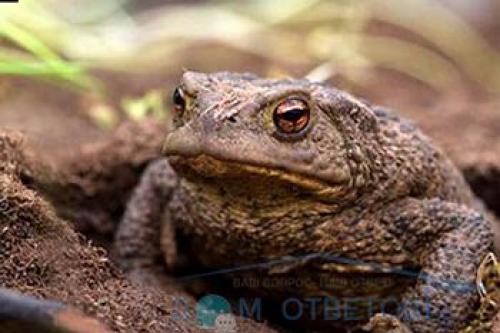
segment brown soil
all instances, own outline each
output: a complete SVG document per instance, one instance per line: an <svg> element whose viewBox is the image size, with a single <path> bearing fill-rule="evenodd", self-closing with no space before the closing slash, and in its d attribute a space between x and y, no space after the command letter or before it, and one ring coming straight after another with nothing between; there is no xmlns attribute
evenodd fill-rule
<svg viewBox="0 0 500 333"><path fill-rule="evenodd" d="M53 208L23 181L33 179L33 167L22 146L22 137L16 133L1 132L0 140L0 286L40 298L57 300L65 304L70 304L87 314L100 320L112 331L123 332L194 332L199 331L194 320L176 319L175 315L185 315L193 318L194 299L180 290L160 272L144 271L127 278L111 263L104 250L94 246L82 236L74 231L69 223L59 218ZM82 332L81 328L88 324L89 320L65 311L55 316L56 324L69 328L74 332ZM263 325L239 319L238 325L241 331L250 332L259 332L272 331ZM187 307L179 308L177 300L183 298L187 303ZM92 332L88 326L84 331Z"/></svg>

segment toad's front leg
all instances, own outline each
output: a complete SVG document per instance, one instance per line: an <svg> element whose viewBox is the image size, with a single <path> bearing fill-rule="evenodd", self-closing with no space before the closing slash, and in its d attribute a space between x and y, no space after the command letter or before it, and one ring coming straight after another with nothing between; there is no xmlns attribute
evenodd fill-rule
<svg viewBox="0 0 500 333"><path fill-rule="evenodd" d="M168 223L162 223L164 216L163 212L178 184L178 178L166 159L160 159L150 164L146 169L137 187L128 203L122 220L115 235L114 254L123 269L130 270L137 268L153 266L163 258L167 259L167 264L175 260L175 241L174 228ZM160 245L160 238L164 244Z"/></svg>
<svg viewBox="0 0 500 333"><path fill-rule="evenodd" d="M414 333L445 333L454 332L466 324L466 319L472 314L477 297L475 281L476 273L482 259L492 246L492 233L489 225L482 215L462 205L442 201L438 199L428 200L407 199L402 202L391 205L384 213L379 220L389 232L399 238L406 250L416 255L416 261L421 268L416 285L403 294L398 316ZM382 325L389 317L378 316L371 319L371 331L376 331L377 326Z"/></svg>

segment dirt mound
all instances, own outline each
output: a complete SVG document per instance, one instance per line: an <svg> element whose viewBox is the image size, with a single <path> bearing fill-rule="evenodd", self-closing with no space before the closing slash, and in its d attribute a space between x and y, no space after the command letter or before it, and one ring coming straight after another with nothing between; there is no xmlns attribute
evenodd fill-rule
<svg viewBox="0 0 500 333"><path fill-rule="evenodd" d="M132 281L128 279L111 263L103 249L94 246L71 228L70 224L57 216L51 205L39 196L35 190L29 188L36 174L30 164L30 158L23 153L23 141L21 136L15 133L0 133L0 287L11 289L39 298L56 300L66 304L70 304L88 315L100 319L111 331L124 332L192 332L199 331L193 318L194 301L190 296L178 290L166 279L161 279L161 274L151 271L143 272ZM259 332L272 331L261 325L239 320L240 331L251 332ZM180 299L185 300L186 306L180 309L176 301ZM139 281L148 280L148 287L144 287ZM59 197L64 197L66 192L61 192ZM87 190L91 189L82 185Z"/></svg>
<svg viewBox="0 0 500 333"><path fill-rule="evenodd" d="M38 155L30 154L31 164L37 168L31 171L33 185L47 196L56 207L58 212L61 216L77 223L77 229L95 239L102 239L104 243L109 242L117 222L120 218L131 190L136 184L145 166L152 160L158 157L161 143L165 135L164 125L151 121L145 121L141 123L127 123L123 125L109 137L96 143L75 147L72 152L63 159L56 160L56 164L43 165Z"/></svg>

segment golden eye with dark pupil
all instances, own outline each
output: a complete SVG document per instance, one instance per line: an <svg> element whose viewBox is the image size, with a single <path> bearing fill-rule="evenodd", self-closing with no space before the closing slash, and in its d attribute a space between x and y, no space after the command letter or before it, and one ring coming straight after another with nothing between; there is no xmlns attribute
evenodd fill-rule
<svg viewBox="0 0 500 333"><path fill-rule="evenodd" d="M278 105L274 111L273 118L275 125L279 131L289 134L297 133L301 131L308 125L310 118L310 112L308 104L304 101L300 99L296 98L291 98L282 102Z"/></svg>
<svg viewBox="0 0 500 333"><path fill-rule="evenodd" d="M174 91L172 97L173 103L176 110L181 112L185 109L186 101L185 103L184 93L180 87L176 87Z"/></svg>

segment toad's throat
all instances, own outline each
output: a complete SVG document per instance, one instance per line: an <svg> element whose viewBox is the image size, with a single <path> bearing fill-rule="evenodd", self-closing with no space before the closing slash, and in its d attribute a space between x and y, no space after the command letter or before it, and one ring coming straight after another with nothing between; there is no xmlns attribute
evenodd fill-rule
<svg viewBox="0 0 500 333"><path fill-rule="evenodd" d="M313 178L307 175L300 174L277 168L253 164L246 162L217 158L207 154L201 154L194 156L185 156L176 154L169 157L169 161L178 172L185 173L193 173L199 176L207 178L223 178L227 180L235 180L240 179L243 184L247 180L251 180L255 178L265 179L271 182L281 182L327 199L337 198L342 195L345 188L344 184L331 184L321 180Z"/></svg>

